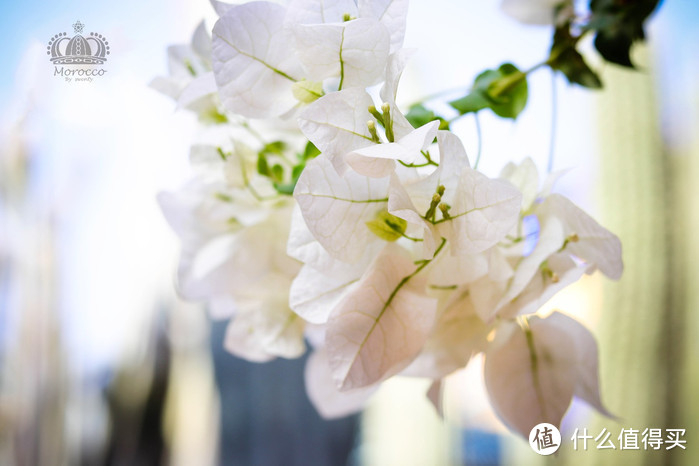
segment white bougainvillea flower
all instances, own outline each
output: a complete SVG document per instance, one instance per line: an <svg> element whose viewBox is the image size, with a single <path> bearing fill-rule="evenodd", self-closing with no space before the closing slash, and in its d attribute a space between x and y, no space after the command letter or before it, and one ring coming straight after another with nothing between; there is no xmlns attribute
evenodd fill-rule
<svg viewBox="0 0 699 466"><path fill-rule="evenodd" d="M258 118L282 115L297 104L292 91L294 84L302 78L302 71L287 32L284 28L285 7L267 2L252 2L229 8L213 27L213 71L223 106L230 111L247 117Z"/></svg>
<svg viewBox="0 0 699 466"><path fill-rule="evenodd" d="M327 322L329 315L348 290L359 281L366 265L362 264L349 264L338 261L346 269L332 274L319 270L307 265L303 267L291 285L289 304L292 310L309 323L320 324Z"/></svg>
<svg viewBox="0 0 699 466"><path fill-rule="evenodd" d="M551 194L537 209L537 216L544 218L551 216L559 219L563 226L563 233L566 240L565 252L583 260L587 264L595 267L608 277L615 280L620 278L623 271L623 265L621 253L621 243L618 237L607 230L567 198L558 194Z"/></svg>
<svg viewBox="0 0 699 466"><path fill-rule="evenodd" d="M197 26L190 44L172 46L168 48L168 59L169 77L157 77L151 81L150 86L160 92L170 97L177 102L178 108L190 110L198 114L201 120L205 122L219 122L223 118L219 109L220 103L217 94L212 69L212 47L211 38L203 21Z"/></svg>
<svg viewBox="0 0 699 466"><path fill-rule="evenodd" d="M222 183L209 183L196 178L177 192L166 192L158 194L158 201L165 217L171 227L179 237L182 245L182 250L178 268L178 287L181 294L188 299L199 300L205 299L215 288L222 292L226 285L217 281L215 277L207 280L220 264L219 259L212 259L217 254L208 254L207 250L218 249L221 245L212 243L217 238L233 234L239 230L241 224L237 219L241 213L237 206L216 196L217 193L227 193L226 186ZM230 221L236 219L235 223Z"/></svg>
<svg viewBox="0 0 699 466"><path fill-rule="evenodd" d="M363 88L353 88L329 94L315 101L298 114L299 127L306 137L324 154L331 159L338 173L344 174L348 165L363 175L380 178L387 176L394 170L397 159L408 165L421 156L421 152L433 141L438 126L438 122L431 122L418 129L412 128L393 143L383 140L374 139L369 129L368 122L374 122L374 118L369 111L369 107L373 106L373 101ZM399 112L391 111L391 118L395 120Z"/></svg>
<svg viewBox="0 0 699 466"><path fill-rule="evenodd" d="M507 180L520 190L522 194L522 212L526 212L530 210L538 196L539 192L539 177L537 168L532 159L527 157L518 165L510 161L501 171L500 178Z"/></svg>
<svg viewBox="0 0 699 466"><path fill-rule="evenodd" d="M289 309L288 303L290 280L288 274L272 273L266 275L263 280L258 280L235 293L236 314L227 328L223 346L233 354L255 362L264 362L276 357L293 358L300 357L306 350L304 340L304 321Z"/></svg>
<svg viewBox="0 0 699 466"><path fill-rule="evenodd" d="M311 81L321 81L333 77L339 77L338 89L357 87L367 87L378 83L383 77L389 50L389 31L375 19L361 18L341 23L304 25L296 25L291 28L294 37L297 55L304 68L304 77Z"/></svg>
<svg viewBox="0 0 699 466"><path fill-rule="evenodd" d="M474 254L485 250L494 245L503 238L508 231L516 224L521 202L521 193L509 184L500 180L492 180L475 170L468 168L463 170L455 191L451 193L445 192L444 200L451 208L449 212L451 219L442 218L438 226L439 233L449 240L454 254Z"/></svg>
<svg viewBox="0 0 699 466"><path fill-rule="evenodd" d="M502 280L481 279L472 286L472 299L479 315L487 322L496 316L509 317L534 312L558 291L576 280L585 272L590 273L599 267L610 278L618 278L622 272L621 247L619 240L566 198L557 194L549 194L552 184L560 174L551 175L538 192L538 174L532 161L526 158L520 165L508 164L500 175L514 184L524 193L522 205L522 216L530 215L520 221L519 238L502 250L512 261L513 275ZM521 246L525 243L521 227L526 218L535 219L537 230L528 234L535 234L533 250L526 252Z"/></svg>
<svg viewBox="0 0 699 466"><path fill-rule="evenodd" d="M363 255L365 249L369 243L379 239L366 227L366 222L373 220L380 211L386 208L389 178L367 178L350 171L343 176L338 175L328 158L322 155L308 163L297 183L294 193L306 224L313 236L325 249L333 257L346 262L357 262Z"/></svg>
<svg viewBox="0 0 699 466"><path fill-rule="evenodd" d="M436 136L439 122L432 121L412 131L393 143L373 144L350 152L343 157L347 163L355 172L368 177L382 178L391 175L395 170L397 160L407 165L414 165L422 158L422 154L432 142Z"/></svg>
<svg viewBox="0 0 699 466"><path fill-rule="evenodd" d="M386 75L384 84L380 92L380 96L384 103L389 104L392 117L393 129L396 138L402 138L413 130L412 126L398 108L396 104L397 93L399 80L408 61L416 51L412 49L401 49L390 55L386 67Z"/></svg>
<svg viewBox="0 0 699 466"><path fill-rule="evenodd" d="M288 6L286 20L287 27L292 27L295 25L337 23L343 23L346 19L346 15L355 19L358 15L356 0L291 0Z"/></svg>
<svg viewBox="0 0 699 466"><path fill-rule="evenodd" d="M460 140L452 133L440 131L438 137L441 164L430 176L404 187L397 176L392 176L389 194L389 212L413 224L421 225L424 231L423 242L427 258L433 252L439 238L444 237L449 241L452 254L476 254L490 248L503 238L517 222L521 200L521 195L511 184L501 180L492 180L469 167L468 160ZM437 206L444 205L445 211Z"/></svg>
<svg viewBox="0 0 699 466"><path fill-rule="evenodd" d="M156 77L150 85L157 90L177 100L183 88L197 76L202 75L212 70L211 55L211 39L205 25L204 21L201 21L195 30L190 44L184 45L173 45L167 48L169 77Z"/></svg>
<svg viewBox="0 0 699 466"><path fill-rule="evenodd" d="M556 18L556 10L560 8L572 8L572 0L502 0L501 5L501 10L513 18L523 23L539 25L550 25L554 23Z"/></svg>
<svg viewBox="0 0 699 466"><path fill-rule="evenodd" d="M347 293L354 287L384 245L379 241L375 241L365 248L360 259L353 263L343 262L332 257L320 244L316 242L318 249L313 253L322 256L310 263L305 264L291 285L289 303L291 308L305 320L314 324L322 324L326 323L330 314L343 297Z"/></svg>
<svg viewBox="0 0 699 466"><path fill-rule="evenodd" d="M484 365L485 382L491 402L500 419L512 429L527 438L531 429L542 421L558 426L574 395L579 397L603 413L608 414L599 401L597 347L593 336L587 329L573 319L556 311L545 318L533 316L520 324L506 323L501 326L486 353Z"/></svg>
<svg viewBox="0 0 699 466"><path fill-rule="evenodd" d="M361 410L371 396L378 389L378 384L351 390L340 391L333 380L329 365L327 352L323 348L315 350L309 357L305 369L305 385L310 401L322 417L326 419L340 418L354 413Z"/></svg>
<svg viewBox="0 0 699 466"><path fill-rule="evenodd" d="M466 366L473 355L485 350L487 346L487 337L493 327L482 321L476 313L468 295L468 291L462 288L454 291L448 299L441 303L434 328L419 355L401 374L410 376L425 377L437 380L441 379L449 374Z"/></svg>
<svg viewBox="0 0 699 466"><path fill-rule="evenodd" d="M393 53L397 51L402 47L406 26L406 20L408 9L408 0L358 0L358 9L360 17L368 17L377 19L382 24L390 31L390 52Z"/></svg>
<svg viewBox="0 0 699 466"><path fill-rule="evenodd" d="M498 316L505 319L514 318L519 315L528 315L536 312L550 299L557 293L578 280L590 270L588 266L576 262L563 252L550 255L537 274L533 276L531 280L515 299L506 303L497 312Z"/></svg>
<svg viewBox="0 0 699 466"><path fill-rule="evenodd" d="M222 2L217 0L210 0L210 3L215 11L219 17L225 15L227 11L236 6L236 4L231 4L226 2Z"/></svg>
<svg viewBox="0 0 699 466"><path fill-rule="evenodd" d="M419 274L415 275L417 267L401 248L390 243L368 269L352 292L346 294L333 311L327 323L326 344L330 366L335 383L342 391L372 385L400 372L414 359L424 345L434 324L438 300L425 296L425 280Z"/></svg>
<svg viewBox="0 0 699 466"><path fill-rule="evenodd" d="M187 299L201 301L224 301L238 290L244 290L271 271L283 272L293 278L300 266L298 262L288 257L285 252L288 233L288 222L291 209L280 206L262 207L247 191L230 189L223 182L205 182L195 179L178 192L159 194L158 199L166 219L181 240L182 250L178 267L177 284L179 292Z"/></svg>
<svg viewBox="0 0 699 466"><path fill-rule="evenodd" d="M368 110L374 103L364 89L354 88L326 95L308 106L299 113L298 120L299 128L308 139L327 157L332 161L338 172L344 173L346 167L344 161L344 155L354 150L374 143L366 123L372 118Z"/></svg>
<svg viewBox="0 0 699 466"><path fill-rule="evenodd" d="M517 299L517 304L521 303L519 296L536 274L541 273L541 266L550 256L558 251L563 245L565 240L562 223L557 218L547 218L541 224L536 245L530 254L524 257L518 255L513 257L516 262L513 275L501 281L496 281L488 279L482 280L472 287L472 298L474 302L479 316L486 321L493 319L500 309Z"/></svg>
<svg viewBox="0 0 699 466"><path fill-rule="evenodd" d="M522 216L529 215L534 207L536 202L546 198L551 192L554 185L562 175L564 175L569 170L561 170L550 173L543 181L541 188L539 188L540 179L537 168L534 162L531 158L527 157L519 164L509 162L502 170L500 174L500 178L505 179L514 185L523 194L522 203Z"/></svg>
<svg viewBox="0 0 699 466"><path fill-rule="evenodd" d="M408 0L360 0L356 2L352 0L292 0L289 5L286 20L287 26L332 23L338 23L347 22L347 18L368 18L378 21L390 35L390 50L392 54L402 47L405 32Z"/></svg>
<svg viewBox="0 0 699 466"><path fill-rule="evenodd" d="M213 64L215 80L225 108L246 117L259 118L282 115L300 103L310 103L323 94L322 82L330 78L338 80L338 88L365 87L378 83L383 76L389 53L399 48L404 32L406 5L404 0L359 3L359 18L351 13L358 10L352 2L294 1L288 8L268 2L253 2L235 6L213 6L223 13L213 30Z"/></svg>
<svg viewBox="0 0 699 466"><path fill-rule="evenodd" d="M217 92L217 88L214 77L213 71L209 71L199 76L195 77L192 81L183 88L182 91L177 98L177 104L178 108L195 108L197 103L203 99L210 98Z"/></svg>

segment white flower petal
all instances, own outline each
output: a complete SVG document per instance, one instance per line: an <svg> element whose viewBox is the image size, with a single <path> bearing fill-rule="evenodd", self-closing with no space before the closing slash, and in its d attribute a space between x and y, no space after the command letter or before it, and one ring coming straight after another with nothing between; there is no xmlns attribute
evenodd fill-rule
<svg viewBox="0 0 699 466"><path fill-rule="evenodd" d="M335 382L342 390L368 386L396 374L406 367L421 349L433 325L436 311L436 300L425 296L420 289L424 287L424 281L418 276L405 281L417 269L413 262L399 252L400 248L390 244L356 286L343 300L333 312L328 322L326 345Z"/></svg>
<svg viewBox="0 0 699 466"><path fill-rule="evenodd" d="M204 20L202 20L196 28L191 41L191 47L208 66L211 66L212 40Z"/></svg>
<svg viewBox="0 0 699 466"><path fill-rule="evenodd" d="M564 227L564 234L568 238L576 234L577 240L568 242L565 249L566 253L572 254L597 267L604 274L613 279L619 279L623 271L623 265L621 253L621 243L618 237L604 228L585 212L565 197L557 194L552 194L537 208L537 215L541 217L553 216L561 220Z"/></svg>
<svg viewBox="0 0 699 466"><path fill-rule="evenodd" d="M531 429L538 424L544 422L559 426L563 416L571 402L576 385L578 356L575 347L571 345L568 336L542 325L538 325L539 317L531 317L528 335L515 323L502 325L486 353L484 368L485 383L493 408L502 421L527 439Z"/></svg>
<svg viewBox="0 0 699 466"><path fill-rule="evenodd" d="M457 179L462 170L470 167L470 163L461 139L456 135L449 131L441 130L437 132L438 145L440 153L440 167L442 167L442 173L440 173L440 184L450 187L453 183L449 180L453 177Z"/></svg>
<svg viewBox="0 0 699 466"><path fill-rule="evenodd" d="M419 238L423 240L423 258L428 259L432 257L437 247L440 236L435 226L424 220L416 207L414 201L423 204L419 201L435 193L431 183L417 182L407 188L401 183L398 177L394 174L389 185L388 206L389 213L403 219L410 224L417 226L422 230Z"/></svg>
<svg viewBox="0 0 699 466"><path fill-rule="evenodd" d="M519 295L539 271L541 264L545 261L553 254L560 249L564 241L564 235L563 226L559 220L555 218L549 218L542 221L540 228L538 241L532 252L527 257L522 257L516 267L514 275L508 283L507 290L502 298L501 303L494 311L496 311Z"/></svg>
<svg viewBox="0 0 699 466"><path fill-rule="evenodd" d="M368 109L374 103L364 89L354 88L328 94L312 103L299 113L298 120L299 128L308 139L324 154L332 159L334 164L336 159L345 162L341 159L346 153L373 143L366 123L372 119Z"/></svg>
<svg viewBox="0 0 699 466"><path fill-rule="evenodd" d="M293 52L292 46L283 27L285 8L269 2L252 2L231 8L216 23L213 30L213 69L223 106L229 110L247 117L259 118L279 115L288 111L296 104L291 88L294 83L301 76L300 67Z"/></svg>
<svg viewBox="0 0 699 466"><path fill-rule="evenodd" d="M213 73L214 72L208 72L195 78L184 88L177 99L177 104L178 108L186 108L203 98L207 97L217 92L217 88Z"/></svg>
<svg viewBox="0 0 699 466"><path fill-rule="evenodd" d="M290 290L290 307L306 321L316 324L324 324L332 311L342 298L361 277L383 246L381 242L375 242L366 248L362 257L358 262L351 264L334 259L321 247L321 252L325 257L314 264L306 264L293 281Z"/></svg>
<svg viewBox="0 0 699 466"><path fill-rule="evenodd" d="M456 298L443 309L438 316L435 325L420 354L401 375L405 375L438 379L466 366L473 355L479 352L484 351L487 345L487 335L492 330L492 325L487 325L477 316L467 293L456 291Z"/></svg>
<svg viewBox="0 0 699 466"><path fill-rule="evenodd" d="M377 239L366 226L366 222L373 220L378 212L386 208L389 179L366 178L350 171L342 177L337 173L328 159L322 155L308 163L297 183L294 194L302 212L306 224L315 238L333 257L346 262L356 262L361 258L368 243Z"/></svg>
<svg viewBox="0 0 699 466"><path fill-rule="evenodd" d="M391 52L395 52L402 47L406 26L406 20L408 9L408 0L358 0L358 8L360 17L369 17L374 18L381 22L391 34L390 38Z"/></svg>
<svg viewBox="0 0 699 466"><path fill-rule="evenodd" d="M438 228L442 236L449 240L454 254L475 254L483 251L501 241L504 237L517 222L521 203L521 195L517 189L507 182L500 180L492 180L475 170L466 167L461 173L455 192L446 191L443 197L444 202L451 205L450 213L451 219L439 221Z"/></svg>
<svg viewBox="0 0 699 466"><path fill-rule="evenodd" d="M210 0L211 5L219 17L223 16L231 9L237 6L237 4L232 4L223 2L216 0Z"/></svg>
<svg viewBox="0 0 699 466"><path fill-rule="evenodd" d="M384 102L395 103L397 95L397 91L400 78L410 58L414 55L415 51L414 49L401 49L389 56L387 65L386 66L386 72L385 81L380 92L380 97Z"/></svg>
<svg viewBox="0 0 699 466"><path fill-rule="evenodd" d="M489 259L487 253L481 253L473 255L462 254L457 256L449 253L445 249L445 253L436 258L434 264L430 269L429 283L434 286L441 287L449 287L455 285L460 285L470 283L486 275L489 269ZM446 249L450 248L447 243Z"/></svg>
<svg viewBox="0 0 699 466"><path fill-rule="evenodd" d="M316 239L308 228L303 217L303 214L298 204L294 208L292 214L289 238L287 245L287 254L291 257L305 264L310 265L317 269L323 269L328 266L333 259Z"/></svg>
<svg viewBox="0 0 699 466"><path fill-rule="evenodd" d="M416 163L421 156L421 151L426 149L432 142L436 136L439 123L434 121L414 130L394 143L376 144L357 149L347 154L345 158L347 164L360 174L369 177L382 178L390 175L395 168L395 161L399 160L406 164Z"/></svg>
<svg viewBox="0 0 699 466"><path fill-rule="evenodd" d="M550 332L558 332L568 337L568 344L573 345L578 358L576 364L577 376L574 394L598 410L602 414L610 417L614 417L604 406L601 401L599 385L598 352L597 343L592 333L584 326L574 319L560 312L554 312L545 319L538 319L530 321L532 328L536 330L540 327L548 327Z"/></svg>
<svg viewBox="0 0 699 466"><path fill-rule="evenodd" d="M386 62L388 57L389 39L388 32L384 26L372 19L358 19L348 22L333 24L299 25L292 28L296 46L296 53L306 72L306 77L313 81L321 81L330 77L340 77L339 90L354 87L366 87L376 84L383 76Z"/></svg>
<svg viewBox="0 0 699 466"><path fill-rule="evenodd" d="M378 385L345 391L339 391L332 379L332 374L329 367L328 356L325 350L319 349L311 354L307 362L305 372L305 385L310 401L322 417L326 419L331 419L343 417L359 411L363 408L369 398L377 389Z"/></svg>
<svg viewBox="0 0 699 466"><path fill-rule="evenodd" d="M262 294L262 289L258 289L259 295L265 297L250 300L243 303L238 302L239 311L227 328L224 345L229 352L252 361L265 361L277 356L288 358L295 358L301 356L305 351L305 345L303 335L304 324L302 319L288 308L287 300L288 280L275 280L270 277L267 281L268 289L278 289L266 295Z"/></svg>
<svg viewBox="0 0 699 466"><path fill-rule="evenodd" d="M390 55L386 66L386 72L385 81L380 92L380 96L382 100L390 105L390 111L393 122L393 131L396 138L401 138L413 131L413 128L399 109L396 104L396 98L399 80L408 61L414 53L415 49L401 49Z"/></svg>
<svg viewBox="0 0 699 466"><path fill-rule="evenodd" d="M326 323L330 314L348 290L360 280L363 270L359 270L357 274L345 274L338 276L321 271L309 266L304 266L292 283L290 291L290 308L309 323L320 324ZM352 269L354 264L348 264Z"/></svg>
<svg viewBox="0 0 699 466"><path fill-rule="evenodd" d="M418 178L405 183L397 176L392 176L389 193L389 212L405 220L411 224L421 226L424 232L423 241L425 258L430 258L442 236L438 233L437 227L423 218L429 207L433 196L436 192L438 187L442 184L452 195L456 190L459 178L462 171L469 166L465 151L458 137L445 131L437 131L437 138L440 151L440 165L435 171L425 178ZM433 126L425 139L431 141ZM419 131L414 129L413 133Z"/></svg>
<svg viewBox="0 0 699 466"><path fill-rule="evenodd" d="M560 0L502 0L501 4L501 8L506 14L519 21L526 24L545 25L553 24L555 17L555 9L564 1Z"/></svg>
<svg viewBox="0 0 699 466"><path fill-rule="evenodd" d="M292 0L289 4L287 11L286 22L287 26L291 26L299 24L312 24L335 23L340 23L344 21L344 15L348 14L352 17L356 17L357 13L357 7L354 0Z"/></svg>
<svg viewBox="0 0 699 466"><path fill-rule="evenodd" d="M522 211L526 212L531 208L537 197L539 185L539 177L537 168L532 159L527 157L518 165L511 162L506 165L502 170L500 174L500 178L505 179L519 189L522 194Z"/></svg>
<svg viewBox="0 0 699 466"><path fill-rule="evenodd" d="M547 261L547 268L556 275L555 280L542 273L535 274L529 283L515 299L504 305L497 313L502 318L513 318L518 315L524 315L537 312L547 301L564 288L580 279L586 270L586 266L577 264L566 254L552 254Z"/></svg>

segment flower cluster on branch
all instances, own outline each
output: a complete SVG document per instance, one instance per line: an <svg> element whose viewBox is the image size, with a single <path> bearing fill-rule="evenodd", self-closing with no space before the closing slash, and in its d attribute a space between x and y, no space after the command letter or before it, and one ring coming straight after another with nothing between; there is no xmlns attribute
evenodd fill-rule
<svg viewBox="0 0 699 466"><path fill-rule="evenodd" d="M413 52L402 48L408 0L291 0L287 5L258 1L236 5L212 1L219 17L210 36L202 22L190 45L170 48L170 76L154 80L153 86L174 98L180 107L195 112L208 128L207 142L191 147L194 178L179 191L160 194L162 211L183 244L176 285L184 298L206 302L214 317L231 318L224 343L229 352L252 361L300 357L311 346L305 377L309 396L321 415L336 418L359 410L382 382L396 375L430 378L434 382L429 394L436 403L444 377L466 366L475 354L484 353L485 382L495 411L508 426L524 435L539 422L559 424L574 395L605 413L598 389L597 349L594 337L582 324L558 311L543 317L536 313L556 292L597 269L614 280L622 275L621 241L568 199L551 191L557 175L540 176L532 159L506 165L497 178L490 178L473 167L459 137L449 130L449 121L418 105L405 114L395 103L401 74ZM450 103L461 114L489 108L504 118L515 118L526 105L526 74L507 64L479 75L470 93ZM509 13L522 16L512 5L536 4L524 20L556 22L557 34L571 37L572 19L567 3L504 1ZM574 48L547 60L548 67L566 72L578 59Z"/></svg>

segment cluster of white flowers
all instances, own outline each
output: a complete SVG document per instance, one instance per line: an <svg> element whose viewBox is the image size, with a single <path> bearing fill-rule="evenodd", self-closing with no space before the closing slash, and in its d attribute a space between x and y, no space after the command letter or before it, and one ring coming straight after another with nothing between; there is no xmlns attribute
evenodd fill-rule
<svg viewBox="0 0 699 466"><path fill-rule="evenodd" d="M476 353L485 353L485 382L495 410L506 424L525 435L540 421L558 425L574 394L602 411L597 380L597 350L593 336L581 324L557 311L545 318L534 315L543 303L562 288L597 269L614 279L622 273L620 241L565 197L550 192L554 177L541 181L532 160L507 165L495 180L472 168L460 139L452 132L440 130L438 120L414 129L396 105L398 81L411 52L402 48L408 0L292 0L287 6L257 1L236 6L212 2L220 16L210 38L203 26L196 31L192 46L171 48L171 76L153 83L206 121L217 123L208 143L193 146L191 154L197 176L180 191L159 196L164 213L183 243L177 285L184 298L206 301L214 315L231 319L224 344L230 352L253 361L299 357L312 346L306 372L308 395L322 416L337 417L359 410L382 382L395 375L426 377L435 381L429 395L436 401L443 378L465 366Z"/></svg>

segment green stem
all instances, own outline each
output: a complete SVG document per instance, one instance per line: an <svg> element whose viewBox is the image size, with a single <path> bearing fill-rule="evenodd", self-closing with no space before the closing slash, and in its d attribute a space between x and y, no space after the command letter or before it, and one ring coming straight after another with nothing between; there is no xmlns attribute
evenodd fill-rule
<svg viewBox="0 0 699 466"><path fill-rule="evenodd" d="M477 112L473 112L474 120L476 129L478 145L477 146L477 154L475 162L473 168L477 169L481 158L482 148L482 134L479 119Z"/></svg>
<svg viewBox="0 0 699 466"><path fill-rule="evenodd" d="M551 71L552 87L552 98L551 121L551 128L550 141L549 154L547 166L547 173L551 173L553 170L556 140L557 124L557 96L556 75L556 71L552 69Z"/></svg>

